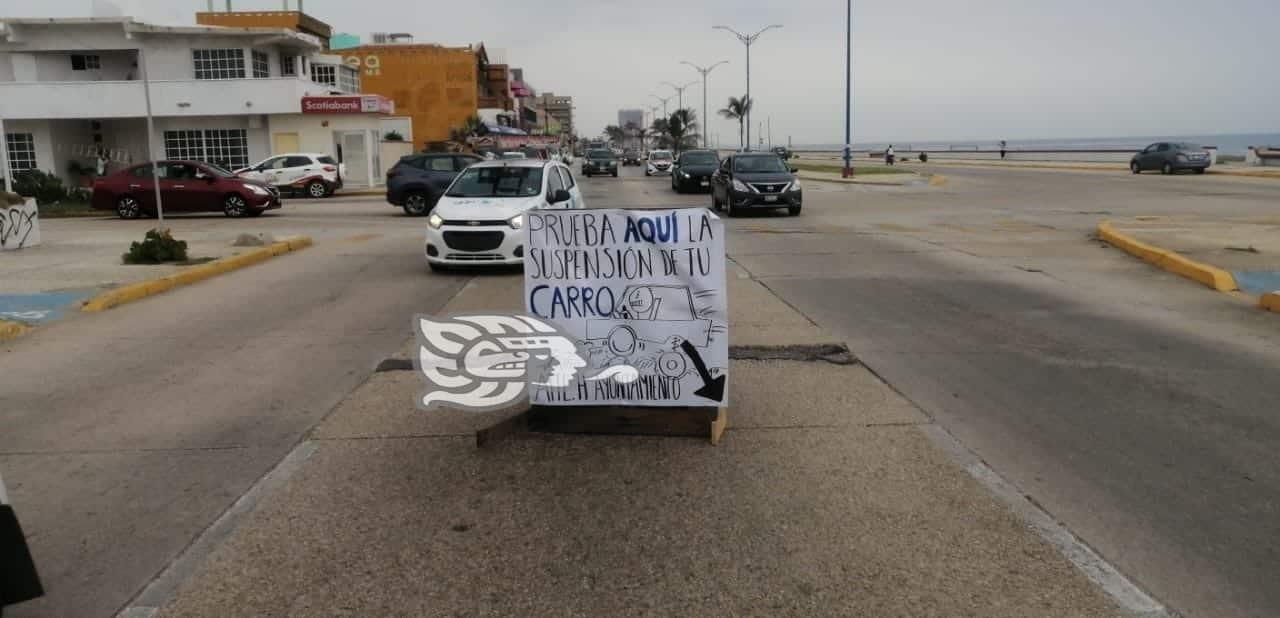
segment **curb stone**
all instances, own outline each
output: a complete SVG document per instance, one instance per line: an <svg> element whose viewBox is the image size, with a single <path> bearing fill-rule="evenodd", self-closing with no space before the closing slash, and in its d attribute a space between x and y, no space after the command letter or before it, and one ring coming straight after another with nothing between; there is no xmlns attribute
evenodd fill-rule
<svg viewBox="0 0 1280 618"><path fill-rule="evenodd" d="M174 288L192 284L225 273L241 269L277 256L311 246L313 242L310 237L302 236L274 243L271 245L197 266L190 267L160 278L135 283L101 293L88 301L80 309L84 312L98 312L164 292Z"/></svg>
<svg viewBox="0 0 1280 618"><path fill-rule="evenodd" d="M1104 221L1098 225L1098 236L1105 242L1158 267L1200 283L1212 289L1222 292L1229 292L1237 290L1238 286L1232 274L1228 271L1189 259L1173 251L1145 243L1114 229L1110 221Z"/></svg>

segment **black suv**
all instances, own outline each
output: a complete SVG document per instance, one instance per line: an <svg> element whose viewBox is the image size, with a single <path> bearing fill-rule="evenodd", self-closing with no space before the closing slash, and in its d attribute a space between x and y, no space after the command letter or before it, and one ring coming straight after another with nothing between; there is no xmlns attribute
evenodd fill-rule
<svg viewBox="0 0 1280 618"><path fill-rule="evenodd" d="M1197 173L1204 173L1211 163L1211 159L1208 152L1199 145L1187 143L1166 143L1154 143L1133 156L1130 163L1130 169L1135 175L1145 170L1159 170L1164 174L1171 174L1181 170L1189 169Z"/></svg>
<svg viewBox="0 0 1280 618"><path fill-rule="evenodd" d="M711 178L712 199L713 207L718 210L723 206L731 217L747 209L768 208L787 208L790 215L794 216L800 214L802 206L801 186L794 169L789 169L781 158L771 153L736 153L723 160L719 168Z"/></svg>
<svg viewBox="0 0 1280 618"><path fill-rule="evenodd" d="M617 161L612 151L605 149L594 149L588 151L582 163L582 175L589 177L596 175L611 175L614 177L618 177L618 166Z"/></svg>
<svg viewBox="0 0 1280 618"><path fill-rule="evenodd" d="M387 173L386 200L393 205L400 206L409 216L422 216L429 213L459 172L482 159L473 155L450 153L418 153L402 157Z"/></svg>
<svg viewBox="0 0 1280 618"><path fill-rule="evenodd" d="M642 163L640 155L638 151L634 149L629 148L623 150L622 160L624 166L640 166Z"/></svg>
<svg viewBox="0 0 1280 618"><path fill-rule="evenodd" d="M673 190L679 193L691 190L710 190L710 183L711 177L717 170L720 162L716 152L709 150L692 150L681 153L676 162L671 174L671 185Z"/></svg>

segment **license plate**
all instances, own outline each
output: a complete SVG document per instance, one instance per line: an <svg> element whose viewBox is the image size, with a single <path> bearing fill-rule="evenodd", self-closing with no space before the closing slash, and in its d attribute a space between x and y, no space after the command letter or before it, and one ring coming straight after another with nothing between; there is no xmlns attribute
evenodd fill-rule
<svg viewBox="0 0 1280 618"><path fill-rule="evenodd" d="M778 196L774 196L770 195L772 196L766 196L765 199L766 202L774 202L778 201Z"/></svg>
<svg viewBox="0 0 1280 618"><path fill-rule="evenodd" d="M700 182L700 186L704 187L708 187L710 182L705 180Z"/></svg>

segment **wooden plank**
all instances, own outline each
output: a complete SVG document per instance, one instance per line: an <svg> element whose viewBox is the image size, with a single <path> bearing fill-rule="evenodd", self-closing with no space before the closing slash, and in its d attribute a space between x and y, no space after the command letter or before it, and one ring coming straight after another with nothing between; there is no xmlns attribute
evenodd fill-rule
<svg viewBox="0 0 1280 618"><path fill-rule="evenodd" d="M711 424L710 433L710 441L713 446L718 446L721 440L722 435L727 425L727 417L728 407L723 407L718 409L718 414Z"/></svg>

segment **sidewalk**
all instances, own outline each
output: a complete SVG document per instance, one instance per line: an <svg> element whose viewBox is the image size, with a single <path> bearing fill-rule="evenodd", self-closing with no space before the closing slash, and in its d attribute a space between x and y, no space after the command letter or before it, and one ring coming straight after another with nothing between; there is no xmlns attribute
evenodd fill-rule
<svg viewBox="0 0 1280 618"><path fill-rule="evenodd" d="M379 371L335 408L280 470L269 489L232 524L202 540L135 603L137 612L162 605L161 616L349 614L354 615L960 615L1002 616L1119 615L1120 608L934 444L932 421L861 365L815 360L761 360L779 346L828 341L826 334L730 262L731 357L729 428L718 448L693 438L519 434L477 449L473 432L517 412L421 413L412 402L423 385L412 371ZM522 277L485 275L472 279L445 311L521 309ZM415 350L411 339L395 355L403 358Z"/></svg>
<svg viewBox="0 0 1280 618"><path fill-rule="evenodd" d="M1272 217L1233 219L1220 219L1188 216L1168 217L1144 217L1111 221L1111 225L1115 230L1150 245L1174 252L1197 262L1229 272L1240 290L1257 297L1280 289L1280 215Z"/></svg>

